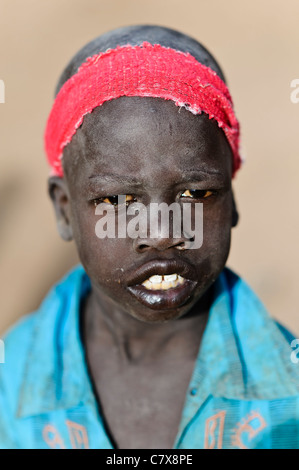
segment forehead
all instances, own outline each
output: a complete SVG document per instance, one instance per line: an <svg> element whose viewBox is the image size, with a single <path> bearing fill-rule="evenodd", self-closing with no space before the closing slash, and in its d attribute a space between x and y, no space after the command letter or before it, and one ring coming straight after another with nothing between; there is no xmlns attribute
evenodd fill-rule
<svg viewBox="0 0 299 470"><path fill-rule="evenodd" d="M154 171L159 175L164 171L178 175L193 169L212 174L221 173L224 178L231 178L232 159L230 147L223 132L215 121L209 119L207 115L195 115L183 108L178 107L171 101L158 98L122 97L107 102L85 117L82 125L64 151L63 164L67 176L72 175L72 181L101 173L132 174L143 177Z"/></svg>

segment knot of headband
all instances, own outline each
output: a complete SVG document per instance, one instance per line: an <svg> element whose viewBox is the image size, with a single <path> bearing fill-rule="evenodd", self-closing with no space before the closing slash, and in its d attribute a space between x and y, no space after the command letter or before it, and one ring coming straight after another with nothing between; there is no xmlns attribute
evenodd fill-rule
<svg viewBox="0 0 299 470"><path fill-rule="evenodd" d="M140 46L121 46L93 56L87 59L78 70L62 87L57 95L48 119L45 134L45 148L48 160L52 170L52 175L63 176L63 171L61 161L64 147L69 143L83 121L84 116L105 102L123 96L156 97L174 101L177 106L183 106L194 114L206 113L210 119L215 119L219 127L223 129L233 154L233 177L241 164L241 159L239 153L239 124L234 112L232 100L228 88L218 75L210 68L198 62L192 55L159 45L153 45L145 42Z"/></svg>

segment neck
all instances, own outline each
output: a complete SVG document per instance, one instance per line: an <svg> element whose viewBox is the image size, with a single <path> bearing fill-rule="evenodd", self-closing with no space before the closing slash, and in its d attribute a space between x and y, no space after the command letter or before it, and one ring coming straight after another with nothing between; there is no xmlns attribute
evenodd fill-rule
<svg viewBox="0 0 299 470"><path fill-rule="evenodd" d="M211 287L186 315L178 319L162 323L149 323L138 320L117 306L101 292L93 288L82 307L82 326L84 342L87 346L92 343L94 347L102 342L116 348L122 361L129 362L139 362L157 358L163 352L171 351L171 356L174 360L173 354L181 354L183 350L187 357L196 357L199 345L207 320L212 298L212 289Z"/></svg>

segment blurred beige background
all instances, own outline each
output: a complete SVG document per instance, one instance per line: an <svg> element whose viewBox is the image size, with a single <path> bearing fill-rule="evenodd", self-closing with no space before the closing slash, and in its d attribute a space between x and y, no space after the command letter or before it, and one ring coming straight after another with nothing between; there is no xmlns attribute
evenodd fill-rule
<svg viewBox="0 0 299 470"><path fill-rule="evenodd" d="M242 126L242 148L247 161L235 179L234 185L241 218L239 226L234 230L232 248L228 265L244 277L258 294L272 315L299 335L299 308L297 304L299 253L298 179L299 167L298 143L299 105L290 102L291 80L299 77L299 0L253 0L249 2L237 0L84 0L0 0L0 77L5 83L5 103L0 105L0 274L1 301L0 334L18 318L36 308L52 284L56 281L78 260L73 245L60 240L56 231L54 215L46 190L48 170L43 150L43 134L46 119L52 103L54 87L61 71L73 54L87 42L105 31L124 25L143 23L158 24L178 29L199 39L216 57L224 69Z"/></svg>

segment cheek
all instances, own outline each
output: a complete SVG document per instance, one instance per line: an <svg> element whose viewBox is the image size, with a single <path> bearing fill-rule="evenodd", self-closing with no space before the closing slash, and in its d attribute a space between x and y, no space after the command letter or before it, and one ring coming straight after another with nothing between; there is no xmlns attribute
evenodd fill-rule
<svg viewBox="0 0 299 470"><path fill-rule="evenodd" d="M210 258L211 263L224 266L229 253L231 237L232 213L231 197L227 197L218 203L204 209L203 222L203 242L202 249L204 254Z"/></svg>
<svg viewBox="0 0 299 470"><path fill-rule="evenodd" d="M97 224L101 217L95 214L95 212L89 208L89 210L73 210L72 224L74 237L80 260L88 275L93 279L98 279L100 284L108 286L117 283L121 278L123 270L128 262L130 250L127 239L121 238L100 238L97 235Z"/></svg>

